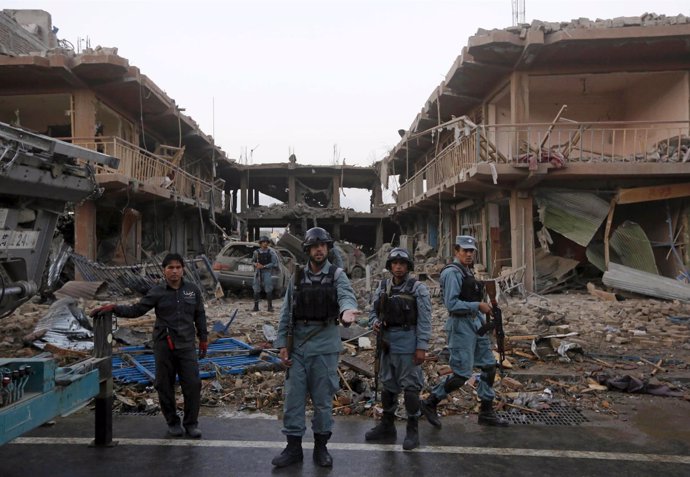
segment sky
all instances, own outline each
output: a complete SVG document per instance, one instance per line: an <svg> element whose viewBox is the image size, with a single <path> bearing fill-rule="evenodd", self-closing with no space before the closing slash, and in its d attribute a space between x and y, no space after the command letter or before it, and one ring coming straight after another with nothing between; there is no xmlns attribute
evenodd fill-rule
<svg viewBox="0 0 690 477"><path fill-rule="evenodd" d="M383 158L400 138L397 131L408 127L477 29L507 28L512 24L512 0L237 0L59 1L4 0L1 9L41 9L50 12L59 37L84 48L87 38L91 46L118 47L118 53L148 76L199 124L231 158L252 164L285 162L293 151L299 164L341 164L365 166ZM584 16L593 20L652 13L690 16L690 1L525 0L525 20L566 21ZM345 197L344 206L352 199Z"/></svg>

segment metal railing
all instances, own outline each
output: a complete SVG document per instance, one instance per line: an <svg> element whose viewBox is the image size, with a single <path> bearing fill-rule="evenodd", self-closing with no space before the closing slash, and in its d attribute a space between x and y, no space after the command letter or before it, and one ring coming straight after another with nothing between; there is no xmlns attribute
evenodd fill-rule
<svg viewBox="0 0 690 477"><path fill-rule="evenodd" d="M111 174L118 173L142 183L169 190L182 197L196 200L202 203L210 204L212 198L216 209L222 209L222 189L195 176L165 159L117 137L109 137L76 138L67 138L63 139L83 147L105 153L120 159L120 166L116 169L100 165L96 167L96 172L100 174Z"/></svg>
<svg viewBox="0 0 690 477"><path fill-rule="evenodd" d="M135 294L143 295L151 288L163 280L162 254L150 260L132 265L106 265L92 261L76 253L70 253L70 257L78 271L86 282L102 281L106 282L110 293L119 296L129 296ZM192 282L208 296L212 296L218 283L217 277L209 260L204 254L195 258L185 258L184 279Z"/></svg>
<svg viewBox="0 0 690 477"><path fill-rule="evenodd" d="M597 164L622 162L631 163L650 162L663 163L690 162L690 121L577 123L570 121L566 123L542 123L511 125L481 125L469 127L458 121L460 132L457 139L447 147L401 186L398 192L397 205L403 205L448 180L453 179L466 170L478 163L517 164L551 163L557 168L573 162L591 163L595 169Z"/></svg>

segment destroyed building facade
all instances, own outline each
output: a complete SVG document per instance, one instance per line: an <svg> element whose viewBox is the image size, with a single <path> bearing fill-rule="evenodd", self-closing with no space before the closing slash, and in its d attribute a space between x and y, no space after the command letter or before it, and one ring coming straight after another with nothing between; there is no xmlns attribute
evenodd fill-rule
<svg viewBox="0 0 690 477"><path fill-rule="evenodd" d="M545 292L556 289L583 263L609 272L612 264L649 273L649 277L688 278L690 163L690 17L647 14L606 20L580 19L565 23L534 22L502 30L479 30L468 42L440 85L436 87L397 145L381 163L382 183L387 186L389 176L400 176L394 218L401 224L404 245L412 245L414 240L425 240L444 257L451 257L454 235L475 234L481 245L478 259L493 277L504 271L519 272L527 290Z"/></svg>
<svg viewBox="0 0 690 477"><path fill-rule="evenodd" d="M307 228L317 225L325 227L335 238L378 248L400 231L391 221L389 208L382 205L381 183L377 168L340 165L316 166L298 164L294 155L285 163L246 165L230 159L164 91L118 53L116 48L89 47L77 52L69 42L57 38L50 14L41 10L1 10L0 15L0 121L120 158L119 168L99 166L95 174L104 194L96 200L87 200L76 205L74 212L74 251L80 256L103 263L131 265L169 249L189 257L204 254L212 258L230 237L248 240L258 240L261 228L286 228L300 237ZM371 209L362 213L341 207L340 194L347 188L371 190ZM259 206L259 193L283 202L282 206Z"/></svg>
<svg viewBox="0 0 690 477"><path fill-rule="evenodd" d="M314 226L319 226L328 230L336 240L345 240L372 248L380 248L385 241L390 241L399 229L390 221L390 207L383 204L381 182L376 168L342 165L302 165L297 162L296 156L292 155L287 163L280 163L236 166L238 173L228 181L227 188L233 190L233 206L248 239L258 240L260 228L286 227L294 235L303 236L307 229ZM344 189L358 189L370 191L370 206L368 211L358 211L341 207L341 194ZM259 193L281 202L268 207L259 205Z"/></svg>
<svg viewBox="0 0 690 477"><path fill-rule="evenodd" d="M217 223L230 227L229 203L226 199L222 174L216 174L217 168L231 175L232 162L182 109L152 81L118 54L116 48L88 48L76 53L68 42L57 39L50 14L41 10L2 10L0 14L0 121L119 158L119 167L97 166L95 172L101 196L74 204L74 251L87 259L116 264L138 264L150 254L172 251L188 256L213 253L222 246L222 234Z"/></svg>

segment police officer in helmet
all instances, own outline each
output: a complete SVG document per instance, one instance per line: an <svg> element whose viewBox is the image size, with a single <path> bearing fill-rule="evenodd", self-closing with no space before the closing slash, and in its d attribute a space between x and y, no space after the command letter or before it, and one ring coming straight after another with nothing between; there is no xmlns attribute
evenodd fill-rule
<svg viewBox="0 0 690 477"><path fill-rule="evenodd" d="M456 237L454 252L455 259L442 270L440 277L443 300L449 314L445 327L450 355L449 363L453 372L436 384L428 398L422 402L421 409L430 424L439 429L442 425L437 413L437 405L451 393L461 387L470 377L474 367L480 368L481 372L477 393L481 401L478 423L482 425L506 427L508 422L496 415L493 409L495 394L493 387L497 364L491 348L491 342L488 334L480 336L476 333L482 326L486 315L491 313L491 305L483 300L484 292L483 284L475 278L472 267L476 250L476 240L473 236L462 235Z"/></svg>
<svg viewBox="0 0 690 477"><path fill-rule="evenodd" d="M254 251L252 259L255 267L255 272L253 284L254 300L254 306L253 311L259 311L259 304L261 297L261 290L265 292L267 300L267 311L273 312L272 301L273 284L272 277L272 271L278 268L278 258L277 254L273 249L269 247L270 239L266 236L261 236L259 239L260 248Z"/></svg>
<svg viewBox="0 0 690 477"><path fill-rule="evenodd" d="M283 301L275 346L279 349L280 358L287 368L284 394L283 434L287 437L287 447L271 461L275 467L284 467L303 461L302 440L306 430L305 419L307 396L311 396L313 408L312 428L314 436L313 460L318 466L330 467L334 464L326 445L332 433L332 399L339 386L337 369L339 356L342 346L338 325L350 326L358 314L356 298L348 278L342 269L333 266L327 259L328 252L334 242L326 230L315 227L308 230L302 245L309 258L308 265L296 269Z"/></svg>
<svg viewBox="0 0 690 477"><path fill-rule="evenodd" d="M431 302L428 287L408 274L414 269L414 262L405 248L394 248L389 253L385 266L393 277L383 279L372 297L372 304L369 317L370 326L378 333L383 333L383 350L376 350L381 353L379 373L383 388L381 396L383 411L381 422L365 434L366 441L374 441L396 437L395 413L398 403L398 396L402 391L407 415L407 427L402 449L409 450L419 447L418 420L420 413L420 392L425 384L421 365L424 361L431 333Z"/></svg>

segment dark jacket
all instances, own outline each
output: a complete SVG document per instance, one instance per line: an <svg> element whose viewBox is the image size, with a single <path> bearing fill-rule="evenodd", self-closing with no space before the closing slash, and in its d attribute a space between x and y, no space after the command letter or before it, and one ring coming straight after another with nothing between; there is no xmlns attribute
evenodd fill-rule
<svg viewBox="0 0 690 477"><path fill-rule="evenodd" d="M206 318L202 294L195 284L183 282L177 290L172 288L165 282L154 287L137 303L132 305L117 305L113 311L117 316L129 318L139 317L147 313L150 309L155 308L156 319L153 330L153 341L165 340L169 333L177 349L194 347L195 333L201 341L207 341L208 334L206 326Z"/></svg>

